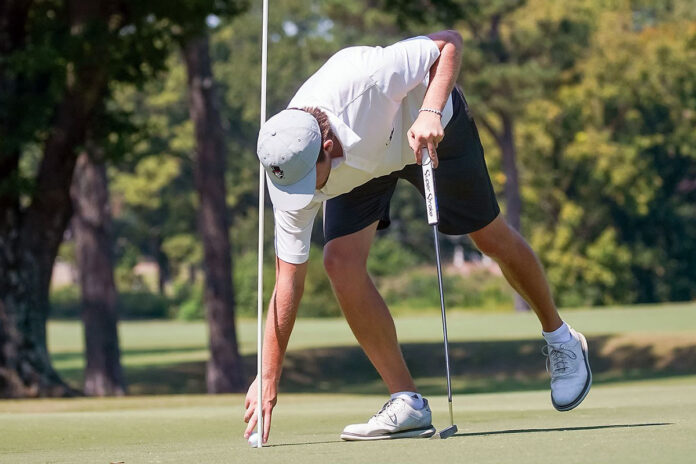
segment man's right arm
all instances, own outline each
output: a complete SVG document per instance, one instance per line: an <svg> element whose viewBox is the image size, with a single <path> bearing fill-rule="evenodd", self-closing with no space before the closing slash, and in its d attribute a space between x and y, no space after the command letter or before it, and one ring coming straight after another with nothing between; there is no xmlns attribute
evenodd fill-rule
<svg viewBox="0 0 696 464"><path fill-rule="evenodd" d="M263 347L263 412L264 420L263 443L267 441L270 428L272 411L277 401L277 389L282 370L282 364L289 340L295 321L300 301L302 296L307 269L307 262L300 264L292 264L276 258L276 285L269 306L266 323ZM248 424L244 435L247 439L256 426L257 418L255 413L257 400L256 380L250 388L245 401L246 412L244 419Z"/></svg>

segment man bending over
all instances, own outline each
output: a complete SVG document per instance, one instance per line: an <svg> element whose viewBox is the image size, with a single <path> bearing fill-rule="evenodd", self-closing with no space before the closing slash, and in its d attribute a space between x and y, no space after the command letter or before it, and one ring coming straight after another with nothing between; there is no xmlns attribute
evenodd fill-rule
<svg viewBox="0 0 696 464"><path fill-rule="evenodd" d="M420 395L403 358L390 312L367 273L366 262L376 230L389 227L389 202L399 179L406 179L422 193L421 148L427 148L435 170L440 218L439 231L451 235L468 234L479 249L497 262L509 283L533 308L541 324L551 376L551 404L561 412L578 406L592 386L585 338L562 321L555 306L542 267L525 240L501 218L476 127L462 92L454 85L460 69L462 39L456 31L443 31L406 40L387 47L352 47L337 52L298 91L287 108L267 121L259 133L257 155L265 168L275 217L276 283L269 307L263 346L263 441L267 442L284 356L302 295L314 218L323 203L325 245L324 265L343 312L357 340L389 389L391 397L380 411L363 424L347 425L340 437L346 440L427 437L435 433L427 400ZM256 426L256 381L246 397L246 438Z"/></svg>

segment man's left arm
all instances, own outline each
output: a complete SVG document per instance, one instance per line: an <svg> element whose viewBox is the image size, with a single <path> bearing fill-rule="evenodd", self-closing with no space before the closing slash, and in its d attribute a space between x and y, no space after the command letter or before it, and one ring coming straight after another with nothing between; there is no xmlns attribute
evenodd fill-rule
<svg viewBox="0 0 696 464"><path fill-rule="evenodd" d="M460 71L461 61L461 50L463 41L461 35L457 31L446 30L427 35L434 42L440 51L440 55L430 69L430 77L422 107L442 112L453 89ZM441 116L434 112L428 111L420 111L419 116L408 131L408 142L414 153L417 162L421 165L421 148L427 147L434 167L437 167L438 163L436 148L444 136L444 130L441 121Z"/></svg>

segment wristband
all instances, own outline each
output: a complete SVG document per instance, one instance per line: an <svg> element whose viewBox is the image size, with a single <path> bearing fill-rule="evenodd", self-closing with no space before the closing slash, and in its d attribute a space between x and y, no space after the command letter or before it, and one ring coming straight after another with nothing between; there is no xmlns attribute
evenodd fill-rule
<svg viewBox="0 0 696 464"><path fill-rule="evenodd" d="M420 109L419 108L419 113L422 112L431 112L436 114L441 117L442 117L442 112L439 110L431 108L424 107Z"/></svg>

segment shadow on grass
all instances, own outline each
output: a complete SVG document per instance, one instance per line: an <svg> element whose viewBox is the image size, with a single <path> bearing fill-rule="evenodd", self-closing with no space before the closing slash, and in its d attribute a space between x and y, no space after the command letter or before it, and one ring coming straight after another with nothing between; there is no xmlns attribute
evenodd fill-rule
<svg viewBox="0 0 696 464"><path fill-rule="evenodd" d="M200 346L178 347L157 348L139 349L121 349L121 356L140 356L163 355L175 353L186 353L204 351L209 348L205 345ZM64 352L52 353L51 358L54 363L73 361L82 359L84 355L81 351L62 351Z"/></svg>
<svg viewBox="0 0 696 464"><path fill-rule="evenodd" d="M454 393L471 393L534 390L548 388L548 375L545 370L545 359L540 352L542 344L538 339L524 340L469 342L450 343L450 353ZM321 392L367 394L385 394L386 390L377 373L358 346L294 350L287 354L280 387L282 392ZM656 350L654 344L637 341L617 343L611 336L589 338L590 358L595 384L691 375L696 371L696 343L688 342L669 349ZM127 364L125 373L131 394L162 394L205 393L205 362L197 361L133 366ZM442 394L445 390L443 347L441 343L412 343L402 345L404 357L421 392L427 395ZM132 356L183 353L204 349L202 346L178 349L125 350L125 354ZM82 368L60 369L61 374L71 383L79 385L82 379ZM245 371L250 383L256 373L256 355L244 356ZM66 356L74 353L56 354Z"/></svg>
<svg viewBox="0 0 696 464"><path fill-rule="evenodd" d="M450 343L450 357L454 393L472 393L533 390L548 388L549 379L545 366L545 359L541 352L542 343L537 339L529 340L458 342ZM282 391L301 392L310 391L382 394L386 391L377 373L359 347L306 349L288 354L281 384ZM658 354L652 345L636 343L631 344L615 343L609 335L589 339L591 363L595 384L659 378L693 374L696 370L696 344L676 347ZM404 357L420 391L425 395L442 394L445 390L445 370L444 351L441 343L412 343L401 345ZM256 371L252 363L251 372Z"/></svg>
<svg viewBox="0 0 696 464"><path fill-rule="evenodd" d="M673 423L639 423L635 424L618 424L571 427L547 428L513 429L495 431L479 432L456 433L451 437L471 437L516 434L538 433L559 432L588 431L592 430L613 429L647 427L656 427L673 425ZM344 440L326 440L322 441L291 443L265 445L269 448L295 446L328 444L335 443L340 443Z"/></svg>
<svg viewBox="0 0 696 464"><path fill-rule="evenodd" d="M482 432L457 433L452 436L456 437L463 437L486 436L510 434L540 433L553 432L581 431L606 429L629 428L666 426L673 425L673 423L641 423L637 424L623 424L601 425L591 426L569 427L547 428L516 429Z"/></svg>
<svg viewBox="0 0 696 464"><path fill-rule="evenodd" d="M293 443L286 443L267 445L263 446L269 448L294 446L311 445L329 444L334 443L345 443L345 440L328 440L324 441L307 442Z"/></svg>

